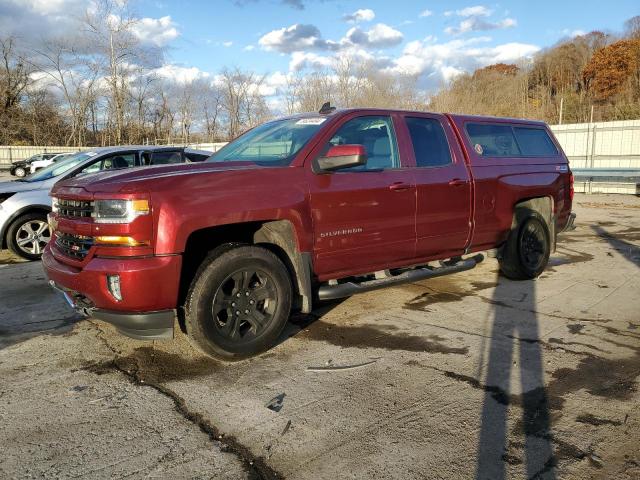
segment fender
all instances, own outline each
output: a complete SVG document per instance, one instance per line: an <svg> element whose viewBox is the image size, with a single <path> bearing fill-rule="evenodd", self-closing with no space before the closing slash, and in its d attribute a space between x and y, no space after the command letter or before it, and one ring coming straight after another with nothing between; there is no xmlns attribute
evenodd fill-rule
<svg viewBox="0 0 640 480"><path fill-rule="evenodd" d="M51 213L51 206L49 205L34 204L26 206L15 212L10 216L0 230L0 249L7 249L7 243L6 234L10 226L16 219L22 215L31 211L41 211L47 213Z"/></svg>
<svg viewBox="0 0 640 480"><path fill-rule="evenodd" d="M312 257L310 252L300 252L293 227L290 221L286 220L278 220L265 223L260 229L255 232L253 240L255 244L270 244L275 245L281 249L288 257L290 263L287 267L293 270L292 275L294 278L298 293L301 298L301 309L302 313L310 313L312 309L312 302L311 259Z"/></svg>

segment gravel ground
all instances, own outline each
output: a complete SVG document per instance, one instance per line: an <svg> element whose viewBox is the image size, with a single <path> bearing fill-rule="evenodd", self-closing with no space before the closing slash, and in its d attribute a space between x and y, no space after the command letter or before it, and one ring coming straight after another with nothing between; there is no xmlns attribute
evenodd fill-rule
<svg viewBox="0 0 640 480"><path fill-rule="evenodd" d="M47 287L41 267L0 253L0 445L0 477L89 477L292 478L447 478L632 479L640 477L640 394L637 387L640 374L640 198L628 196L576 196L577 230L564 234L546 272L536 281L513 282L497 276L497 262L491 258L469 272L365 294L328 305L310 315L295 317L278 347L254 359L228 364L201 357L180 334L174 341L146 343L119 336L108 324L78 317ZM284 400L278 412L265 407L277 395Z"/></svg>

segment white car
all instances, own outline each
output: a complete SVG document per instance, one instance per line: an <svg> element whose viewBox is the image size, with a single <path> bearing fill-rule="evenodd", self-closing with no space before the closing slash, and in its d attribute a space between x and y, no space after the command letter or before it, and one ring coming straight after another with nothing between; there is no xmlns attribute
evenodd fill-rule
<svg viewBox="0 0 640 480"><path fill-rule="evenodd" d="M51 237L46 215L51 211L51 199L48 193L57 181L79 175L96 173L107 170L139 167L144 168L175 163L184 163L204 161L213 152L188 149L180 147L136 146L122 146L118 147L104 147L73 154L29 176L13 181L0 182L0 249L8 248L14 253L28 260L36 260L40 258L43 250Z"/></svg>
<svg viewBox="0 0 640 480"><path fill-rule="evenodd" d="M38 160L31 163L30 168L30 173L33 174L38 170L46 167L73 154L71 153L60 153L48 159Z"/></svg>

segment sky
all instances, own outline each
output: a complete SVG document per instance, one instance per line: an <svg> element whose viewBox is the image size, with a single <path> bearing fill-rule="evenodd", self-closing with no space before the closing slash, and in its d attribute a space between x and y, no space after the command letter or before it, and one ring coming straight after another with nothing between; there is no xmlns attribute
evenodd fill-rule
<svg viewBox="0 0 640 480"><path fill-rule="evenodd" d="M640 13L639 0L581 1L548 0L487 2L455 0L450 1L434 0L417 1L397 0L182 0L129 0L130 8L140 19L135 32L142 41L166 48L165 64L158 69L160 74L179 82L212 77L224 67L237 67L267 75L265 94L273 94L285 82L286 76L306 69L330 65L334 58L346 56L367 60L382 71L407 73L417 75L424 90L435 90L461 73L497 62L515 63L529 59L537 52L564 39L596 29L620 33L625 20ZM81 15L93 0L0 0L0 35L13 33L29 42L73 28L73 19Z"/></svg>

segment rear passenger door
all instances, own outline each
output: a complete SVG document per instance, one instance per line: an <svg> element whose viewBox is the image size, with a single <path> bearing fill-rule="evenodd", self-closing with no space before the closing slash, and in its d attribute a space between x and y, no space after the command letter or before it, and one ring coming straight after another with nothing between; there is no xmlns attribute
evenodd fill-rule
<svg viewBox="0 0 640 480"><path fill-rule="evenodd" d="M403 115L405 131L411 154L412 171L417 191L416 233L417 237L416 253L418 258L448 257L462 254L467 244L471 228L471 205L472 183L461 149L446 117L433 114L412 114Z"/></svg>

